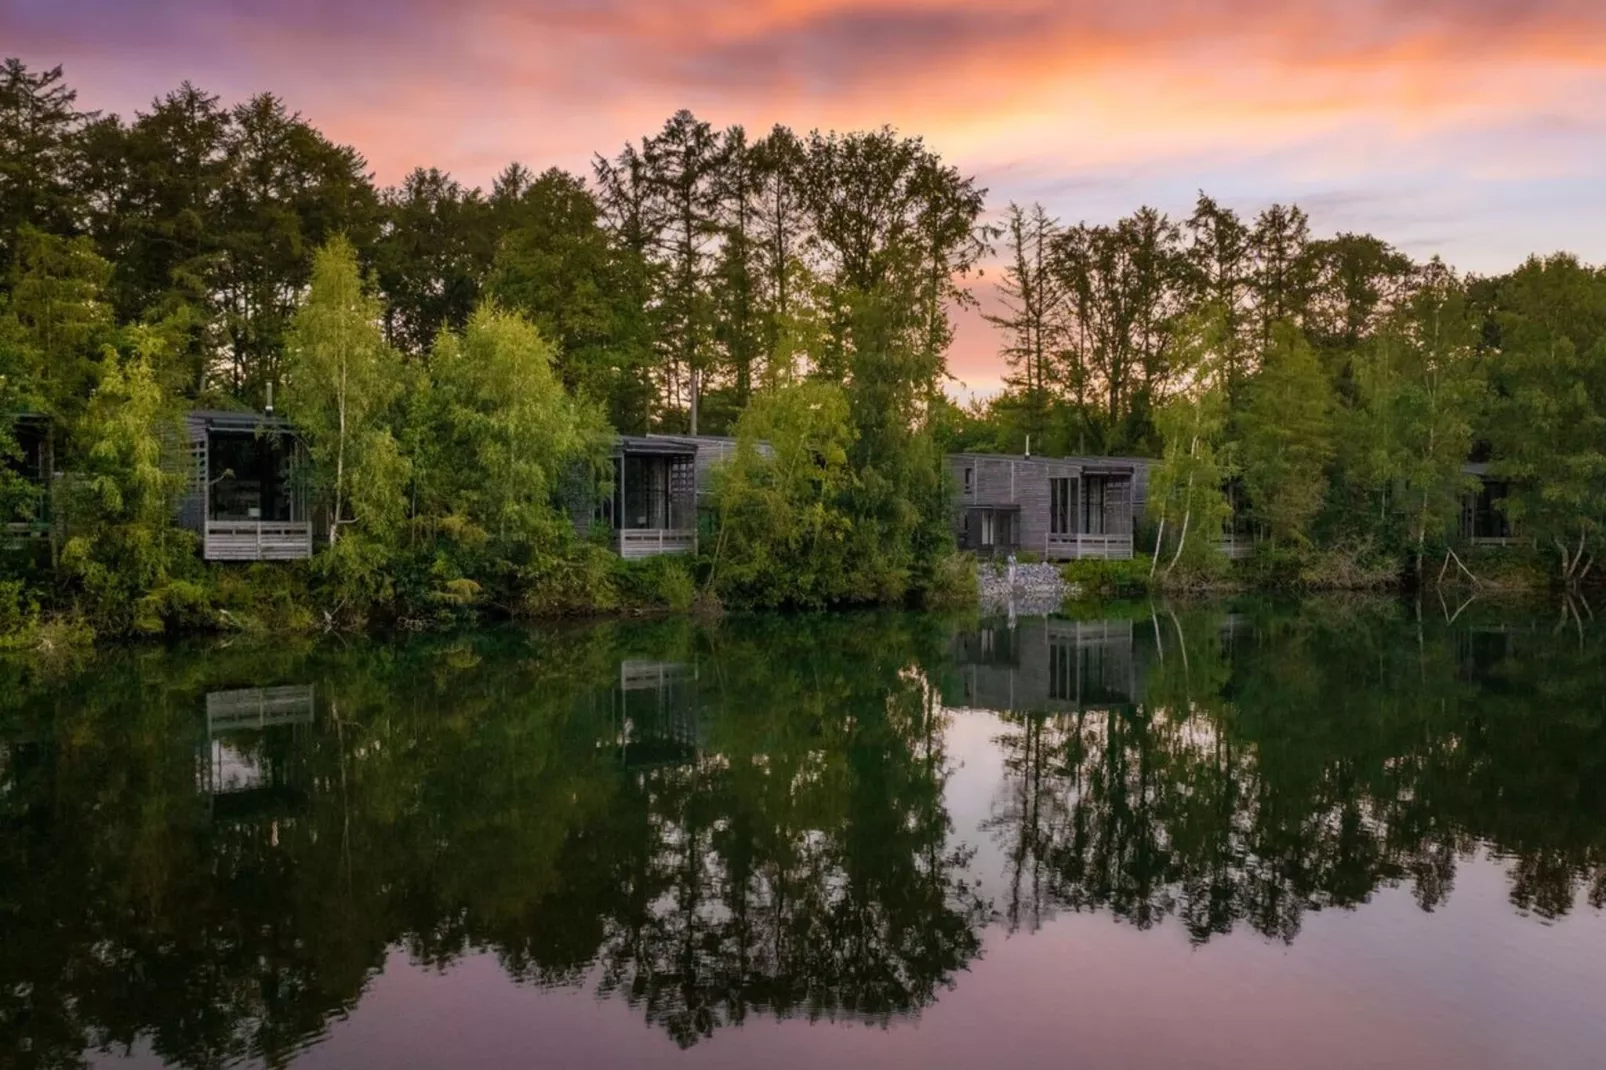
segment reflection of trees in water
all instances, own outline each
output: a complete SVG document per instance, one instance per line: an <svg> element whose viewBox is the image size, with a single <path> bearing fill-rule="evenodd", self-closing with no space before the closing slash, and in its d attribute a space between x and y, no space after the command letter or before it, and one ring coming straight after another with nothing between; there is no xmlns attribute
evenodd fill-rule
<svg viewBox="0 0 1606 1070"><path fill-rule="evenodd" d="M402 945L420 962L444 967L469 950L493 951L515 978L545 984L589 984L628 1000L683 1045L754 1013L882 1020L918 1012L976 954L987 908L961 877L969 852L955 841L941 802L947 769L940 710L918 666L940 664L940 636L909 618L730 627L708 636L677 625L574 635L484 637L471 646L416 645L255 655L213 651L206 660L126 654L67 686L22 681L0 724L12 725L0 801L0 899L8 935L0 950L0 1038L33 1038L25 1065L74 1065L85 1047L121 1047L145 1038L170 1061L206 1067L251 1054L277 1066L355 1004L391 946ZM294 788L218 808L196 761L213 752L197 710L206 690L283 678L317 680L317 723L229 735L230 754L255 775L228 782ZM663 726L633 712L637 735L666 731L694 744L683 760L644 760L674 747L627 748L617 712L620 661L697 662L698 686L678 692Z"/></svg>
<svg viewBox="0 0 1606 1070"><path fill-rule="evenodd" d="M1265 935L1292 941L1307 910L1359 905L1381 888L1407 882L1423 909L1433 909L1451 893L1457 861L1482 848L1506 860L1514 906L1550 919L1572 910L1581 892L1597 908L1606 898L1606 662L1598 641L1556 645L1549 635L1424 628L1390 617L1266 617L1247 633L1209 612L1154 615L1153 628L1134 631L1135 657L1146 666L1144 693L1133 702L1004 714L1006 778L988 828L1010 860L1004 913L1012 927L1032 928L1058 910L1104 909L1143 928L1176 915L1200 943L1243 922Z"/></svg>
<svg viewBox="0 0 1606 1070"><path fill-rule="evenodd" d="M1240 925L1292 940L1307 910L1362 903L1380 887L1407 883L1427 909L1452 894L1457 861L1479 848L1503 858L1516 907L1548 918L1606 897L1606 663L1596 639L1424 626L1394 616L1307 611L1298 618L1157 612L1107 626L1022 623L986 642L913 617L748 621L703 632L681 623L574 633L485 635L471 642L112 655L71 680L0 679L0 1040L31 1038L19 1066L75 1065L85 1048L147 1042L172 1062L208 1067L250 1054L278 1066L354 1004L394 946L435 967L486 950L521 982L587 987L626 1001L683 1045L755 1015L891 1022L926 1007L974 956L992 909L965 880L972 853L945 810L947 714L930 680L955 704L1012 695L999 720L1007 775L988 829L1011 861L996 907L1010 926L1031 929L1058 910L1105 910L1144 927L1177 917L1199 942ZM197 769L210 750L203 696L278 681L313 682L317 716L226 735L241 791L217 794ZM666 668L661 689L625 695L653 666Z"/></svg>

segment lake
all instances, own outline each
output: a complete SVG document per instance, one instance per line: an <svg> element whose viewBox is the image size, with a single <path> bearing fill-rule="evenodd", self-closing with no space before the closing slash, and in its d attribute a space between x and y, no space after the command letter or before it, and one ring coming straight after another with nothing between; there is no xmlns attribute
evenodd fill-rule
<svg viewBox="0 0 1606 1070"><path fill-rule="evenodd" d="M886 613L495 629L467 636L135 647L108 652L79 667L0 665L0 1043L4 1066L589 1067L1234 1067L1582 1068L1606 1065L1606 629L1550 606L1449 605L1426 600L1112 606L1067 619L968 620Z"/></svg>

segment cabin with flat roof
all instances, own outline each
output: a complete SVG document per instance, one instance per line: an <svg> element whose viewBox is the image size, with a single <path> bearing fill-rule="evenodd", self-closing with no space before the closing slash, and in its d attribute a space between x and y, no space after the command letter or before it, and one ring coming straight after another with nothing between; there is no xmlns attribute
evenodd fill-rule
<svg viewBox="0 0 1606 1070"><path fill-rule="evenodd" d="M1128 708L1139 699L1144 664L1131 620L1074 621L1056 618L1027 618L1012 624L996 619L957 637L952 657L957 667L956 688L944 697L946 703L1001 712L1043 714Z"/></svg>
<svg viewBox="0 0 1606 1070"><path fill-rule="evenodd" d="M959 490L956 529L960 547L985 557L1020 552L1039 553L1047 560L1102 559L1130 559L1133 555L1135 530L1146 504L1148 462L1138 458L1102 457L1044 457L980 453L949 454L946 465Z"/></svg>
<svg viewBox="0 0 1606 1070"><path fill-rule="evenodd" d="M646 436L618 436L610 455L612 470L612 491L598 502L595 519L610 529L613 549L626 559L695 552L697 541L697 445L670 437Z"/></svg>
<svg viewBox="0 0 1606 1070"><path fill-rule="evenodd" d="M183 419L191 483L179 507L179 524L201 535L203 557L210 561L261 561L306 559L312 556L314 527L309 511L305 472L305 448L287 421L270 413L246 411L194 411Z"/></svg>
<svg viewBox="0 0 1606 1070"><path fill-rule="evenodd" d="M7 508L6 514L0 517L0 529L8 540L21 540L47 537L50 527L47 490L49 481L46 442L50 428L49 418L35 412L11 415L11 434L17 448L15 453L0 458L0 465L21 479L26 489L20 501L13 500L3 503Z"/></svg>
<svg viewBox="0 0 1606 1070"><path fill-rule="evenodd" d="M1478 480L1478 490L1464 492L1462 496L1458 533L1464 542L1475 547L1516 545L1521 539L1506 515L1503 504L1511 490L1509 482L1492 476L1489 463L1476 462L1462 465L1462 473Z"/></svg>

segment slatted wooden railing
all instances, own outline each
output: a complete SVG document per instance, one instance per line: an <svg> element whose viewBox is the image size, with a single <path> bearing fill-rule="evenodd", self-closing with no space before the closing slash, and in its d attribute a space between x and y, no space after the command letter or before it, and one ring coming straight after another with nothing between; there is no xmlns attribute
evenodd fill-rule
<svg viewBox="0 0 1606 1070"><path fill-rule="evenodd" d="M213 520L206 522L203 555L206 560L223 561L274 561L306 559L312 557L312 525L307 522L236 521Z"/></svg>
<svg viewBox="0 0 1606 1070"><path fill-rule="evenodd" d="M692 553L696 546L696 534L695 530L675 529L625 529L616 533L616 545L621 557L631 559L667 554Z"/></svg>
<svg viewBox="0 0 1606 1070"><path fill-rule="evenodd" d="M1133 537L1129 534L1051 534L1048 538L1046 554L1050 559L1067 560L1092 559L1130 559L1133 555Z"/></svg>

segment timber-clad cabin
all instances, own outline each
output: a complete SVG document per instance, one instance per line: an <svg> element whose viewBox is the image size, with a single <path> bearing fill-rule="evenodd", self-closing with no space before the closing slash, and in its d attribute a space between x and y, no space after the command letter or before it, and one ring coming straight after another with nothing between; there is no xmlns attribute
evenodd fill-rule
<svg viewBox="0 0 1606 1070"><path fill-rule="evenodd" d="M1137 458L1093 457L1056 458L982 453L960 453L947 456L947 467L958 489L959 512L955 523L960 547L984 557L1019 552L1038 553L1048 560L1099 559L1130 559L1133 555L1134 530L1146 503L1148 461Z"/></svg>
<svg viewBox="0 0 1606 1070"><path fill-rule="evenodd" d="M179 506L179 524L201 535L203 558L213 561L279 561L311 558L314 532L303 478L305 449L287 421L270 413L246 411L192 411L184 419L190 486Z"/></svg>
<svg viewBox="0 0 1606 1070"><path fill-rule="evenodd" d="M695 552L697 541L696 518L698 445L678 438L650 436L617 436L610 458L613 467L612 494L599 502L598 519L612 529L613 549L626 559Z"/></svg>
<svg viewBox="0 0 1606 1070"><path fill-rule="evenodd" d="M19 451L16 456L0 457L0 463L38 489L32 515L23 520L20 516L0 517L4 524L0 528L8 539L41 538L49 534L48 496L45 492L49 483L46 442L50 429L49 417L35 413L23 413L10 416L12 434Z"/></svg>
<svg viewBox="0 0 1606 1070"><path fill-rule="evenodd" d="M1512 527L1502 504L1511 491L1509 483L1491 475L1489 463L1474 462L1462 465L1461 474L1477 478L1479 490L1475 493L1463 493L1459 521L1459 533L1462 539L1471 546L1506 546L1515 545L1522 541Z"/></svg>

